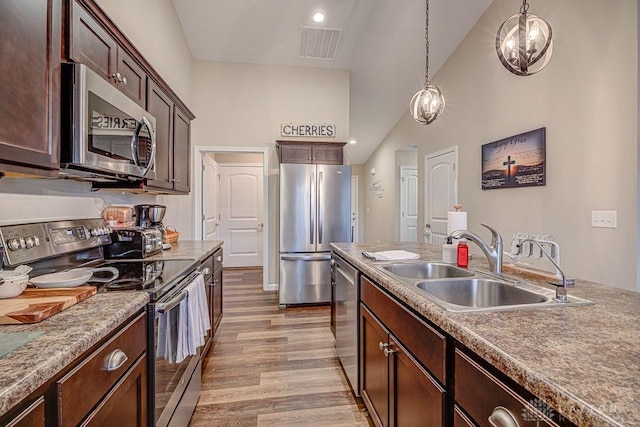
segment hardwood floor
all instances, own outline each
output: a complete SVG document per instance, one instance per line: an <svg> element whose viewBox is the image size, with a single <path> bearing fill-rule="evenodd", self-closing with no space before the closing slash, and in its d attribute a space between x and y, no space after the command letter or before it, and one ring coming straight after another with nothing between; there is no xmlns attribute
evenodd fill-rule
<svg viewBox="0 0 640 427"><path fill-rule="evenodd" d="M278 309L277 292L263 292L262 287L262 269L242 270L224 270L223 318L212 349L207 357L201 396L189 426L368 426L373 425L363 405L356 402L345 379L333 346L333 337L330 330L329 306Z"/></svg>

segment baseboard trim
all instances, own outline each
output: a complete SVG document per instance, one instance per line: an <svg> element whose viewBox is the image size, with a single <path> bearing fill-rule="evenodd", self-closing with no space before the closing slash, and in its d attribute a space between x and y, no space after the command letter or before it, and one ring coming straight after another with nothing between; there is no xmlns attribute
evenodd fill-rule
<svg viewBox="0 0 640 427"><path fill-rule="evenodd" d="M276 291L279 289L279 285L277 283L273 283L271 284L263 285L263 290L266 291Z"/></svg>

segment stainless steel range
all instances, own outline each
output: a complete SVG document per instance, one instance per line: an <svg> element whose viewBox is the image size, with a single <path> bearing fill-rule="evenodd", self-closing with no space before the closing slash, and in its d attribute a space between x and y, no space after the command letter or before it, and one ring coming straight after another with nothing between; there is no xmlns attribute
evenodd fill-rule
<svg viewBox="0 0 640 427"><path fill-rule="evenodd" d="M149 424L155 426L183 426L187 424L192 414L200 394L201 372L200 354L190 355L179 361L172 351L178 344L176 330L185 319L181 317L180 304L187 294L185 288L202 273L198 269L198 262L193 260L104 259L105 248L112 244L112 231L101 218L84 220L60 221L0 226L0 247L4 249L4 263L9 267L25 264L33 266L32 277L79 267L114 267L120 272L116 279L99 286L98 292L125 291L143 291L149 294L150 302L147 308L148 330L148 344Z"/></svg>

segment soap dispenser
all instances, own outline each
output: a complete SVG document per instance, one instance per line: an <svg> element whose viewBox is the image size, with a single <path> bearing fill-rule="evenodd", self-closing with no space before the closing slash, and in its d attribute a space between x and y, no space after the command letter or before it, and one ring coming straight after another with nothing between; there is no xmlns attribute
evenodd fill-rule
<svg viewBox="0 0 640 427"><path fill-rule="evenodd" d="M447 237L445 243L442 247L443 254L442 255L442 259L444 263L455 264L457 263L457 257L456 246L453 242L451 237Z"/></svg>

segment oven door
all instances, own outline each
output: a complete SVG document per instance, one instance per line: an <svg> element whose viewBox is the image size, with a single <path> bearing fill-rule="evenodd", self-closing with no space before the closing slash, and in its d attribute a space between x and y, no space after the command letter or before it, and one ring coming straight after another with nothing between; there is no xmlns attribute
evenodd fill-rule
<svg viewBox="0 0 640 427"><path fill-rule="evenodd" d="M73 82L73 99L71 108L73 112L73 146L71 152L70 166L74 167L136 177L155 178L154 162L155 158L155 118L113 86L83 64L70 65Z"/></svg>
<svg viewBox="0 0 640 427"><path fill-rule="evenodd" d="M178 339L178 328L185 319L181 318L180 303L186 296L183 285L179 289L162 298L158 303L149 305L150 311L148 318L153 320L153 333L149 348L154 353L149 357L155 361L150 368L150 382L149 405L156 426L186 426L194 410L200 394L201 382L201 367L200 356L201 348L198 348L196 355L188 356L179 362L177 351Z"/></svg>

